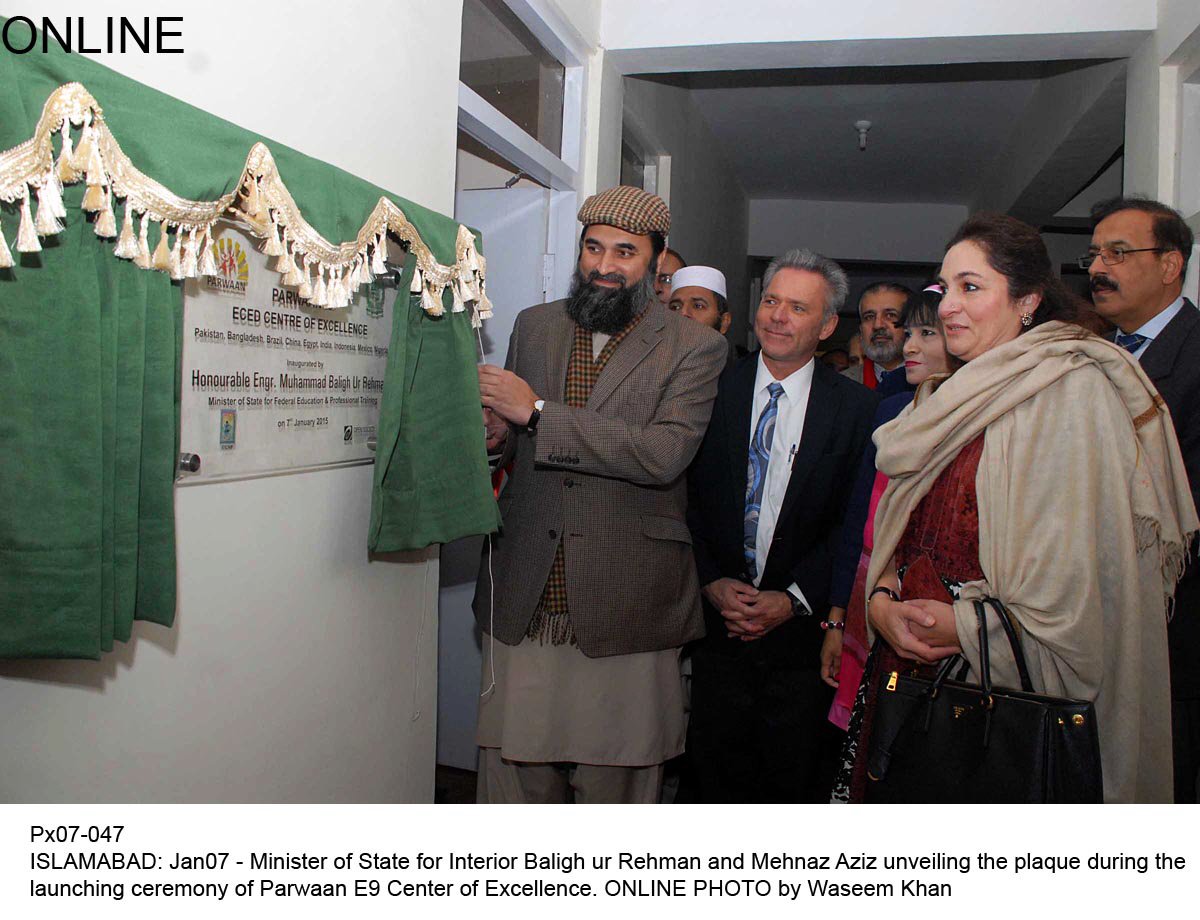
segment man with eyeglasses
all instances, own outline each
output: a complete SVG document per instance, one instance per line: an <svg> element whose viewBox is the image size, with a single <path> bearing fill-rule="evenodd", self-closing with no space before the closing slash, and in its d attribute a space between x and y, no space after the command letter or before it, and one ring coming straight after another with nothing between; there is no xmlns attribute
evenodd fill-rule
<svg viewBox="0 0 1200 920"><path fill-rule="evenodd" d="M655 292L660 303L665 307L669 307L674 272L688 265L679 253L670 248L666 248L661 254L654 283Z"/></svg>
<svg viewBox="0 0 1200 920"><path fill-rule="evenodd" d="M1158 201L1134 198L1120 198L1098 204L1092 211L1094 229L1088 253L1078 261L1088 272L1096 312L1118 327L1113 339L1136 357L1167 403L1176 429L1194 499L1200 504L1200 315L1181 292L1195 237L1179 213ZM1175 594L1175 613L1169 627L1176 802L1196 802L1200 783L1200 568L1194 554Z"/></svg>

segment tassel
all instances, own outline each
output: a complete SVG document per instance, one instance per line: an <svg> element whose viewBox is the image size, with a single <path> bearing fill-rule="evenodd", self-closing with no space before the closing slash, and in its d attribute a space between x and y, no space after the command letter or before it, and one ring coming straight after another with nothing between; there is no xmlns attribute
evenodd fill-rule
<svg viewBox="0 0 1200 920"><path fill-rule="evenodd" d="M62 145L57 165L57 176L64 183L76 181L78 176L72 165L73 153L73 143L70 131L70 120L64 117L61 129L62 139Z"/></svg>
<svg viewBox="0 0 1200 920"><path fill-rule="evenodd" d="M331 277L328 289L328 301L326 306L331 309L338 309L343 306L342 299L342 281L340 275L340 268L331 270Z"/></svg>
<svg viewBox="0 0 1200 920"><path fill-rule="evenodd" d="M493 315L493 307L490 301L487 297L485 285L481 286L480 298L478 304L478 315L480 319L491 319Z"/></svg>
<svg viewBox="0 0 1200 920"><path fill-rule="evenodd" d="M35 228L38 235L43 236L58 234L64 229L63 225L55 215L52 209L49 205L43 192L44 186L38 188L38 209L35 224Z"/></svg>
<svg viewBox="0 0 1200 920"><path fill-rule="evenodd" d="M108 180L103 163L98 144L93 144L88 163L86 180L88 186L103 186L108 184Z"/></svg>
<svg viewBox="0 0 1200 920"><path fill-rule="evenodd" d="M182 225L176 227L174 245L170 252L168 267L169 274L172 280L183 280L182 263L182 243L184 232Z"/></svg>
<svg viewBox="0 0 1200 920"><path fill-rule="evenodd" d="M457 284L451 284L452 302L452 313L460 313L465 311L466 306L461 294L461 287Z"/></svg>
<svg viewBox="0 0 1200 920"><path fill-rule="evenodd" d="M410 285L410 293L414 294L418 294L422 292L424 286L421 272L419 268L414 270L414 271Z"/></svg>
<svg viewBox="0 0 1200 920"><path fill-rule="evenodd" d="M379 234L376 248L380 251L382 263L386 263L389 257L389 252L386 226Z"/></svg>
<svg viewBox="0 0 1200 920"><path fill-rule="evenodd" d="M318 306L325 306L328 302L328 294L323 272L322 266L317 265L317 281L310 300L312 304Z"/></svg>
<svg viewBox="0 0 1200 920"><path fill-rule="evenodd" d="M331 309L339 309L344 306L344 291L340 267L331 271L331 279L328 290L328 301L327 306Z"/></svg>
<svg viewBox="0 0 1200 920"><path fill-rule="evenodd" d="M32 216L30 202L31 195L28 186L26 186L21 208L21 216L16 245L17 251L23 253L40 252L42 248L38 236Z"/></svg>
<svg viewBox="0 0 1200 920"><path fill-rule="evenodd" d="M204 276L211 276L217 274L217 267L213 253L213 246L211 240L211 227L205 226L200 246L201 253L197 270L199 275Z"/></svg>
<svg viewBox="0 0 1200 920"><path fill-rule="evenodd" d="M287 286L296 287L302 283L305 277L296 264L289 256L288 261L289 267L282 279L282 283Z"/></svg>
<svg viewBox="0 0 1200 920"><path fill-rule="evenodd" d="M186 278L194 278L197 274L198 255L197 250L197 234L196 227L192 226L189 230L188 238L184 246L180 269L182 275Z"/></svg>
<svg viewBox="0 0 1200 920"><path fill-rule="evenodd" d="M96 235L103 238L111 238L117 236L115 217L112 206L111 190L104 197L104 202L94 229Z"/></svg>
<svg viewBox="0 0 1200 920"><path fill-rule="evenodd" d="M456 299L466 303L477 299L473 294L469 285L462 274L457 274L454 280L455 295Z"/></svg>
<svg viewBox="0 0 1200 920"><path fill-rule="evenodd" d="M383 235L377 239L375 244L371 268L374 275L379 276L386 273L385 256L385 251L379 242L383 239Z"/></svg>
<svg viewBox="0 0 1200 920"><path fill-rule="evenodd" d="M151 267L156 270L166 272L170 272L170 255L168 231L165 219L160 224L160 235L158 243L151 258Z"/></svg>
<svg viewBox="0 0 1200 920"><path fill-rule="evenodd" d="M91 212L98 212L103 208L104 202L104 190L103 186L97 185L89 185L82 201L81 207L84 211Z"/></svg>
<svg viewBox="0 0 1200 920"><path fill-rule="evenodd" d="M134 259L134 264L143 269L152 269L152 259L148 244L148 231L149 213L144 211L141 218L137 249L137 253Z"/></svg>
<svg viewBox="0 0 1200 920"><path fill-rule="evenodd" d="M280 246L280 252L276 254L275 262L272 267L275 271L281 274L286 273L291 263L291 259L288 253L288 235L285 227L282 242Z"/></svg>
<svg viewBox="0 0 1200 920"><path fill-rule="evenodd" d="M266 240L262 250L267 256L282 256L285 252L285 244L281 244L278 225L274 220L271 224L271 236ZM286 228L284 232L286 238Z"/></svg>
<svg viewBox="0 0 1200 920"><path fill-rule="evenodd" d="M439 297L435 295L431 285L426 285L423 290L421 297L422 307L430 316L441 316L444 312L444 308Z"/></svg>
<svg viewBox="0 0 1200 920"><path fill-rule="evenodd" d="M14 267L14 261L10 250L3 234L2 227L0 227L0 269L6 269Z"/></svg>
<svg viewBox="0 0 1200 920"><path fill-rule="evenodd" d="M123 259L135 259L138 251L137 242L133 228L133 209L128 196L125 203L124 219L121 232L116 246L114 250L114 255Z"/></svg>
<svg viewBox="0 0 1200 920"><path fill-rule="evenodd" d="M297 295L306 300L311 300L313 296L313 288L310 279L308 258L305 256L301 271L302 279L297 289Z"/></svg>
<svg viewBox="0 0 1200 920"><path fill-rule="evenodd" d="M62 186L54 170L50 169L46 174L38 190L39 208L47 207L55 218L65 219L67 214L62 197Z"/></svg>
<svg viewBox="0 0 1200 920"><path fill-rule="evenodd" d="M85 115L79 143L70 159L70 167L73 177L70 181L75 181L87 171L94 145L93 136L93 130L91 126L91 114L90 109Z"/></svg>
<svg viewBox="0 0 1200 920"><path fill-rule="evenodd" d="M478 272L479 268L479 264L475 247L473 241L466 250L465 255L465 259L466 267L473 273Z"/></svg>
<svg viewBox="0 0 1200 920"><path fill-rule="evenodd" d="M261 208L259 187L257 178L253 177L249 177L249 185L245 197L245 206L244 211L248 217L253 217L257 216Z"/></svg>

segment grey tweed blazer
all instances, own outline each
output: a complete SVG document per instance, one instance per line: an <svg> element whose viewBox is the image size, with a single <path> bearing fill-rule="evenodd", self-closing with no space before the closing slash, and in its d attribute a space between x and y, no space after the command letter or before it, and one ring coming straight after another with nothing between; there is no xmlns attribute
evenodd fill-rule
<svg viewBox="0 0 1200 920"><path fill-rule="evenodd" d="M490 579L486 544L473 605L480 628L510 646L521 642L543 591L560 539L565 547L568 607L580 649L591 658L677 647L704 634L703 619L686 515L686 471L704 435L728 350L724 337L704 325L666 310L656 300L643 320L617 347L597 380L586 407L573 409L563 404L566 374L575 329L562 301L534 306L519 313L510 342L506 367L522 377L546 403L536 433L511 427L505 453L514 460L513 472L499 500L503 528L492 540Z"/></svg>

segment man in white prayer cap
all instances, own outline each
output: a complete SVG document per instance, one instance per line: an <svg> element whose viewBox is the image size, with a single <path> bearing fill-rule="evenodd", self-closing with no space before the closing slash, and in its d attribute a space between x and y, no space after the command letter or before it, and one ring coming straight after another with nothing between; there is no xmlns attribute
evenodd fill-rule
<svg viewBox="0 0 1200 920"><path fill-rule="evenodd" d="M699 321L725 335L730 327L731 319L727 304L726 281L722 271L706 266L687 266L673 272L668 308L692 319Z"/></svg>

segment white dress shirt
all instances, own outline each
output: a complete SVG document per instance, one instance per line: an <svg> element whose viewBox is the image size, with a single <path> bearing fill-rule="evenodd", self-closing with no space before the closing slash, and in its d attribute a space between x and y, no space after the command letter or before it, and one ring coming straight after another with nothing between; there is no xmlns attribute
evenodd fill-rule
<svg viewBox="0 0 1200 920"><path fill-rule="evenodd" d="M791 467L802 436L815 367L813 360L778 382L766 365L760 352L754 390L748 446L752 441L759 419L770 400L769 385L777 381L785 390L778 400L775 426L756 535L756 555L758 572L754 583L756 587L760 582L773 538L778 515L783 503L791 473ZM811 612L811 608L797 585L793 583L787 590Z"/></svg>
<svg viewBox="0 0 1200 920"><path fill-rule="evenodd" d="M1139 359L1154 339L1178 313L1183 308L1185 301L1182 295L1166 308L1134 332L1136 334L1146 336L1147 340L1140 345L1132 354Z"/></svg>

